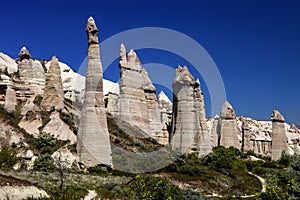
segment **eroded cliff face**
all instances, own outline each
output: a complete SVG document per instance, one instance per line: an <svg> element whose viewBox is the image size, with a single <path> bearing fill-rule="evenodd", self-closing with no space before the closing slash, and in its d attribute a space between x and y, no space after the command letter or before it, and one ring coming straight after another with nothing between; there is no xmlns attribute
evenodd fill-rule
<svg viewBox="0 0 300 200"><path fill-rule="evenodd" d="M147 72L143 67L136 53L132 50L129 51L128 55L126 55L126 50L124 44L121 44L120 49L120 60L119 65L121 73L120 82L120 95L118 100L119 104L119 114L121 118L125 121L129 122L133 126L137 126L145 133L150 137L157 137L161 134L163 125L160 119L160 112L158 107L158 103L156 95L156 89L152 83Z"/></svg>

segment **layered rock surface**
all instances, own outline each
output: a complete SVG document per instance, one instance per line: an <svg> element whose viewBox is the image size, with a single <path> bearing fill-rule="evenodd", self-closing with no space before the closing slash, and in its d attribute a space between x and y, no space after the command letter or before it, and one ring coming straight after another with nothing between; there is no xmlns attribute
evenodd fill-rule
<svg viewBox="0 0 300 200"><path fill-rule="evenodd" d="M276 160L280 159L282 152L283 151L287 152L287 143L288 141L286 135L284 122L284 118L278 110L274 110L272 113L272 118L271 116L272 124L272 152L271 157L272 155L272 160Z"/></svg>
<svg viewBox="0 0 300 200"><path fill-rule="evenodd" d="M102 65L100 59L100 51L98 37L98 30L95 23L94 19L90 17L87 22L86 31L88 35L88 66L86 76L86 87L83 106L82 108L81 115L80 124L78 132L77 143L77 149L79 156L79 160L87 166L94 166L100 164L104 164L112 166L111 150L106 118L104 105L103 84L103 78Z"/></svg>
<svg viewBox="0 0 300 200"><path fill-rule="evenodd" d="M156 97L156 90L149 77L147 72L143 67L136 53L131 49L126 57L126 50L124 44L121 44L120 51L120 59L119 66L121 71L120 84L120 94L118 102L120 114L121 118L129 123L133 126L137 126L150 137L155 137L155 135L159 134L162 128L162 124L160 120L157 98Z"/></svg>
<svg viewBox="0 0 300 200"><path fill-rule="evenodd" d="M172 121L171 140L172 148L180 150L182 152L188 152L192 150L199 152L199 153L200 156L207 153L206 152L211 146L206 123L203 97L198 83L194 79L194 78L189 71L186 66L182 67L178 66L173 82L173 112ZM200 147L203 150L200 153Z"/></svg>
<svg viewBox="0 0 300 200"><path fill-rule="evenodd" d="M234 112L233 108L230 103L226 101L223 106L220 114L219 129L218 136L219 134L219 145L221 145L225 147L228 147L233 146L239 149L240 149L241 145L240 144L240 133L238 129L235 112Z"/></svg>
<svg viewBox="0 0 300 200"><path fill-rule="evenodd" d="M60 67L58 61L58 59L54 56L51 61L51 64L47 73L46 78L45 87L42 101L41 106L44 110L49 111L52 109L62 110L64 107L64 94L61 76L61 72Z"/></svg>

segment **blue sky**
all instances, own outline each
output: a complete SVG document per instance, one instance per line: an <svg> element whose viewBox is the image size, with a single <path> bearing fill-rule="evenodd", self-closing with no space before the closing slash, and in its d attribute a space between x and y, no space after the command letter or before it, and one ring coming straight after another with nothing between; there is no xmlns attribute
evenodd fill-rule
<svg viewBox="0 0 300 200"><path fill-rule="evenodd" d="M204 47L216 64L222 76L225 85L227 97L234 107L237 114L263 120L270 119L272 110L276 108L283 114L288 122L300 124L300 86L299 82L300 68L300 4L296 1L260 1L256 0L248 1L146 1L108 1L92 0L88 2L82 1L43 1L30 0L26 1L2 1L0 16L0 50L16 58L21 47L25 45L30 51L33 57L39 59L49 59L54 55L74 69L78 69L87 54L87 37L84 29L87 18L92 15L95 19L99 29L99 35L101 41L125 30L142 27L162 27L172 29L188 35ZM180 64L190 67L187 61L167 52L146 50L142 50L137 52L143 63L152 62L162 63L174 67ZM105 78L117 81L119 74L116 61L111 72L104 74ZM208 94L206 84L202 83L203 93ZM209 108L210 104L209 94L204 97Z"/></svg>

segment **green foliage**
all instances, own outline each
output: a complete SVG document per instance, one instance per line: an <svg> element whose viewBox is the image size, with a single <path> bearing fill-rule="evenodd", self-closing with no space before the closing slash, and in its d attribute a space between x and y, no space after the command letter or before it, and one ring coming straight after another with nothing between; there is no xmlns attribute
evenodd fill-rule
<svg viewBox="0 0 300 200"><path fill-rule="evenodd" d="M38 158L34 161L34 168L35 170L47 172L52 171L56 168L55 167L54 162L50 155L46 153L47 154L43 154Z"/></svg>
<svg viewBox="0 0 300 200"><path fill-rule="evenodd" d="M239 158L240 153L239 150L233 147L226 148L222 146L219 146L214 148L212 153L210 153L204 158L203 163L209 166L216 171L227 175L234 176L234 170L238 169L240 170L247 171L247 168L244 162L242 162Z"/></svg>
<svg viewBox="0 0 300 200"><path fill-rule="evenodd" d="M74 200L83 199L83 198L87 193L87 191L85 189L72 186L68 186L62 189L52 191L52 193L50 197L41 197L43 196L36 198L32 198L32 197L25 199L28 200Z"/></svg>
<svg viewBox="0 0 300 200"><path fill-rule="evenodd" d="M16 152L14 150L10 150L9 147L5 146L4 145L1 149L0 154L0 169L6 170L10 169L17 163L18 159L16 155Z"/></svg>
<svg viewBox="0 0 300 200"><path fill-rule="evenodd" d="M157 178L150 176L146 176L144 177L140 175L137 175L130 183L123 188L124 192L125 192L126 196L130 197L130 199L153 200L160 199L185 199L184 195L188 193L189 195L194 197L197 196L199 200L202 196L198 193L193 193L189 191L185 193L185 192L178 188L178 187L167 180L162 178Z"/></svg>
<svg viewBox="0 0 300 200"><path fill-rule="evenodd" d="M33 103L38 106L40 106L42 102L43 98L41 95L37 95L34 100Z"/></svg>
<svg viewBox="0 0 300 200"><path fill-rule="evenodd" d="M17 103L15 107L14 115L16 123L18 124L22 118L21 111L22 108L26 102L27 101L25 101L18 99L17 98Z"/></svg>
<svg viewBox="0 0 300 200"><path fill-rule="evenodd" d="M33 145L35 149L40 150L38 151L42 154L50 154L50 155L68 142L64 141L58 140L48 133L42 133L38 135L37 138L31 137L27 139L27 142L32 145Z"/></svg>
<svg viewBox="0 0 300 200"><path fill-rule="evenodd" d="M95 175L103 175L101 176L106 175L110 174L108 172L104 167L100 166L96 166L94 167L89 167L88 170L89 173Z"/></svg>
<svg viewBox="0 0 300 200"><path fill-rule="evenodd" d="M77 135L77 131L78 131L76 127L74 122L73 115L70 114L65 112L60 111L59 114L60 112L60 117L70 128L74 133L75 134Z"/></svg>

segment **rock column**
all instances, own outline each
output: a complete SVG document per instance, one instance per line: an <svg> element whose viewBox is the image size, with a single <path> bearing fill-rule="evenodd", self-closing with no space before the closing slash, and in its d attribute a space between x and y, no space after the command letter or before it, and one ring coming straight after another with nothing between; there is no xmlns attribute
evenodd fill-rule
<svg viewBox="0 0 300 200"><path fill-rule="evenodd" d="M229 147L232 146L236 148L240 149L241 145L240 147L239 135L239 131L237 125L236 116L232 106L231 105L228 101L226 101L223 106L220 115L220 120L219 145L221 145L225 147Z"/></svg>
<svg viewBox="0 0 300 200"><path fill-rule="evenodd" d="M286 151L284 152L288 153L288 148L287 139L284 121L284 118L278 110L274 110L272 113L272 118L271 116L272 124L272 152L271 154L272 160L277 160L281 158L282 151Z"/></svg>
<svg viewBox="0 0 300 200"><path fill-rule="evenodd" d="M82 109L80 123L77 140L77 149L80 161L87 166L94 166L100 164L112 166L112 162L111 149L106 117L103 92L103 78L102 65L100 59L100 53L98 37L98 30L94 20L91 16L87 21L86 31L88 35L88 64L86 76L86 87L83 106Z"/></svg>

